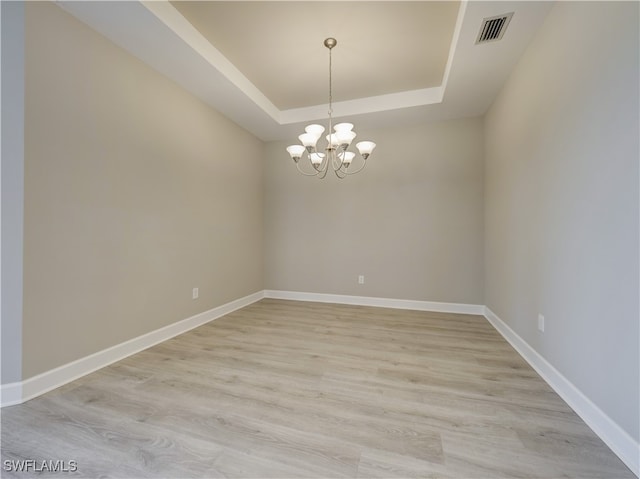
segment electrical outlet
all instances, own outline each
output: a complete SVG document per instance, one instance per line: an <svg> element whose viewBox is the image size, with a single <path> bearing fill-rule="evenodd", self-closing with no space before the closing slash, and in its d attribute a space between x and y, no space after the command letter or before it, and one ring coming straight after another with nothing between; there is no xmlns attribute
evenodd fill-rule
<svg viewBox="0 0 640 479"><path fill-rule="evenodd" d="M198 299L199 295L199 288L193 288L192 293L192 299Z"/></svg>
<svg viewBox="0 0 640 479"><path fill-rule="evenodd" d="M545 328L545 319L543 315L539 313L538 318L538 329L540 332L544 332Z"/></svg>
<svg viewBox="0 0 640 479"><path fill-rule="evenodd" d="M359 275L358 278L358 284L364 284L365 282L364 275Z"/></svg>

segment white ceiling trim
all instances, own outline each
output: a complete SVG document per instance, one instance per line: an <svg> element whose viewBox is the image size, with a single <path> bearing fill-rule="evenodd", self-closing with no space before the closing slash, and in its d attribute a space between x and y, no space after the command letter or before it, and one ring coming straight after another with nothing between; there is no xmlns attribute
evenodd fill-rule
<svg viewBox="0 0 640 479"><path fill-rule="evenodd" d="M328 103L285 110L280 110L245 76L188 21L169 1L142 0L141 3L164 24L227 79L238 88L259 107L280 125L319 120L327 117ZM341 116L376 113L384 111L428 105L442 102L444 95L444 86L400 92L332 103L335 116ZM458 14L455 32L450 46L445 76L447 79L450 70L457 40L463 20L467 0L464 0Z"/></svg>
<svg viewBox="0 0 640 479"><path fill-rule="evenodd" d="M264 141L287 138L307 122L327 119L327 104L284 110L280 110L217 49L166 0L152 1L145 0L124 2L60 1L55 3L103 35ZM459 10L441 86L344 101L334 103L334 118L345 117L350 121L357 121L359 129L413 124L417 122L484 115L522 53L550 10L552 2L516 1L463 1ZM502 41L479 46L474 43L483 18L505 13L516 12Z"/></svg>
<svg viewBox="0 0 640 479"><path fill-rule="evenodd" d="M334 116L344 116L375 113L386 111L412 107L429 105L442 102L444 90L443 86L395 93L363 98L332 103ZM327 118L328 103L323 104L280 111L280 125L323 119Z"/></svg>
<svg viewBox="0 0 640 479"><path fill-rule="evenodd" d="M240 90L274 120L279 122L281 111L245 76L186 19L169 1L145 0L139 2L144 6L183 41Z"/></svg>
<svg viewBox="0 0 640 479"><path fill-rule="evenodd" d="M462 0L460 5L455 27L450 47L442 84L442 93L444 98L444 90L446 89L456 50L467 8L468 0Z"/></svg>

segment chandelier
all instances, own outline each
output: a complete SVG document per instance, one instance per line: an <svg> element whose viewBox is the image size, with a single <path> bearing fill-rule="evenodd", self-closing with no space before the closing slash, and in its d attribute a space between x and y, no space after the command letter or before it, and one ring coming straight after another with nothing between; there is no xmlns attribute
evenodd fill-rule
<svg viewBox="0 0 640 479"><path fill-rule="evenodd" d="M361 157L360 166L356 168L351 167L356 154L347 150L356 136L351 123L340 123L334 126L332 124L332 60L331 53L338 41L334 38L326 38L323 45L329 49L329 90L328 129L329 133L326 137L327 145L323 152L318 150L316 146L325 129L322 125L316 124L307 125L305 132L298 137L302 145L297 144L287 147L287 151L301 173L306 176L316 176L321 179L326 177L330 164L337 177L341 179L360 171L366 166L366 162L376 145L373 141L362 141L356 144ZM305 154L312 168L305 171L300 165L300 160Z"/></svg>

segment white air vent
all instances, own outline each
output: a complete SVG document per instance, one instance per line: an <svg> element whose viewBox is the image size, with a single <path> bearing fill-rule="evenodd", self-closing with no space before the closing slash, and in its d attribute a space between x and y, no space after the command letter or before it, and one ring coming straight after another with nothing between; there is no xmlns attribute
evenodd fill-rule
<svg viewBox="0 0 640 479"><path fill-rule="evenodd" d="M513 15L513 12L493 17L483 19L482 25L476 41L476 44L491 42L500 40L503 36L506 29Z"/></svg>

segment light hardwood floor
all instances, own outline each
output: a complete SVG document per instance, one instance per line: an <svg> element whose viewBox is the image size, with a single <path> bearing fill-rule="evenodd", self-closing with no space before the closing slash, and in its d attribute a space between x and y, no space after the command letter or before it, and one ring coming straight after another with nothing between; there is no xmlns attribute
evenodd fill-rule
<svg viewBox="0 0 640 479"><path fill-rule="evenodd" d="M356 477L360 478L427 477L486 478L519 477L634 478L632 473L520 357L483 317L312 303L264 300L112 365L36 399L2 410L2 460L77 460L78 473L63 475L87 477ZM26 477L5 471L3 477Z"/></svg>

